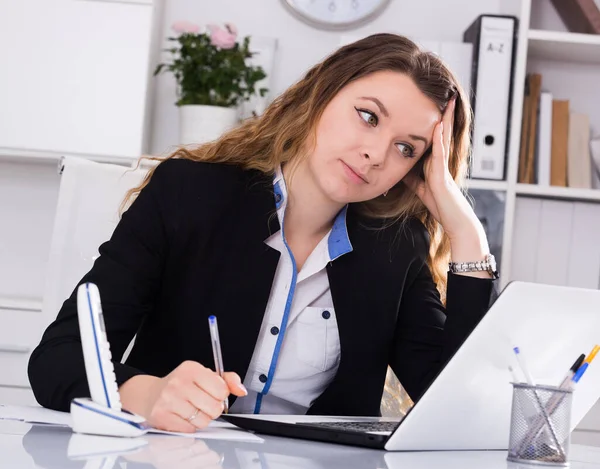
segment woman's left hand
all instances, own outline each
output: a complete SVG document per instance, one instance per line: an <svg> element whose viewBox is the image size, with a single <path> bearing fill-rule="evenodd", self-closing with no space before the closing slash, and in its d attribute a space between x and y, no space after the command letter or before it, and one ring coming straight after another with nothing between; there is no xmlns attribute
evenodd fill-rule
<svg viewBox="0 0 600 469"><path fill-rule="evenodd" d="M403 180L417 195L434 217L442 226L451 241L468 235L471 239L477 232L480 236L482 227L472 208L449 172L448 165L453 130L452 126L454 118L455 99L452 99L448 105L441 120L436 126L434 130L432 153L424 164L424 180L414 173L409 173Z"/></svg>

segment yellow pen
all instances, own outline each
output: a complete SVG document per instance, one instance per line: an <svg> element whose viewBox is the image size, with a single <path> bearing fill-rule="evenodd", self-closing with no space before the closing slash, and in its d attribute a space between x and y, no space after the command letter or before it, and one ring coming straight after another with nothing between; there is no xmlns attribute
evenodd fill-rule
<svg viewBox="0 0 600 469"><path fill-rule="evenodd" d="M577 384L593 360L600 349L600 345L596 345L592 350L578 370L572 379L570 386L571 389L574 389L575 384Z"/></svg>
<svg viewBox="0 0 600 469"><path fill-rule="evenodd" d="M600 350L600 345L595 345L595 346L588 356L586 358L584 361L584 363L588 363L589 364L593 361L597 354Z"/></svg>

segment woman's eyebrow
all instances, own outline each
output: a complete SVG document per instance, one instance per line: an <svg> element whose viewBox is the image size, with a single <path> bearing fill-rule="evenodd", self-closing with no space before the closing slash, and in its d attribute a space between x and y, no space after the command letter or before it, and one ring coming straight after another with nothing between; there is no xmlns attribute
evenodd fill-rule
<svg viewBox="0 0 600 469"><path fill-rule="evenodd" d="M407 136L413 140L416 140L421 141L425 144L426 148L429 144L428 140L425 137L417 135L410 134Z"/></svg>
<svg viewBox="0 0 600 469"><path fill-rule="evenodd" d="M374 102L379 108L381 112L385 117L389 117L389 113L386 108L380 100L374 97L361 97L360 99L368 100Z"/></svg>

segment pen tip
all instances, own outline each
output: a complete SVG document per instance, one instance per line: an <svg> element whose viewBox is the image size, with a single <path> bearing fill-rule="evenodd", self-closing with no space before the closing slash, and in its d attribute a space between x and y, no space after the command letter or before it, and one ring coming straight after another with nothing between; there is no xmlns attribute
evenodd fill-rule
<svg viewBox="0 0 600 469"><path fill-rule="evenodd" d="M520 353L519 347L514 347L513 349L515 353L518 353L516 354Z"/></svg>

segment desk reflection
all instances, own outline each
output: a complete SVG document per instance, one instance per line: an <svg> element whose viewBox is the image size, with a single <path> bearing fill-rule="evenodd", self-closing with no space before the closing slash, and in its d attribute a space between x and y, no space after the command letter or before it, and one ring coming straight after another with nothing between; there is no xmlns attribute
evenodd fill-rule
<svg viewBox="0 0 600 469"><path fill-rule="evenodd" d="M48 469L172 469L330 469L334 468L357 469L530 469L532 466L520 466L506 462L506 451L417 452L400 453L346 446L273 437L266 437L262 443L215 440L204 440L162 435L146 435L142 438L118 438L73 434L70 429L34 425L22 438L23 449L32 457L37 467ZM579 466L572 463L571 468Z"/></svg>
<svg viewBox="0 0 600 469"><path fill-rule="evenodd" d="M266 438L263 443L256 443L216 440L205 440L163 435L146 435L142 438L117 438L75 434L69 429L34 425L22 438L23 449L32 457L36 466L45 469L170 469L174 468L181 469L258 469L291 468L320 469L342 467L349 469L389 469L385 462L383 451L272 437Z"/></svg>

